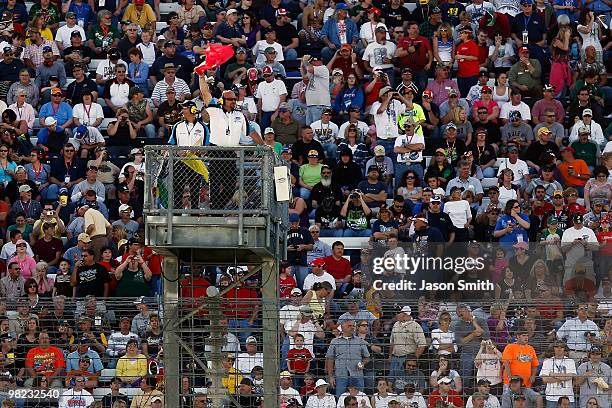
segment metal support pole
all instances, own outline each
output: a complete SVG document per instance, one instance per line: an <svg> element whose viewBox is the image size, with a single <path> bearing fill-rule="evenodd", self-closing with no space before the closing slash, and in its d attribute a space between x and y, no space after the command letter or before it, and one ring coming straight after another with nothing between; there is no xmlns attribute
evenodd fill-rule
<svg viewBox="0 0 612 408"><path fill-rule="evenodd" d="M164 368L165 390L165 404L169 407L180 407L181 378L180 374L181 368L180 354L179 352L180 346L178 341L179 333L173 323L178 317L179 308L178 299L179 281L178 283L179 269L178 257L168 252L164 253L163 268L165 276L167 279L164 283L163 305L164 305L163 321L164 333Z"/></svg>
<svg viewBox="0 0 612 408"><path fill-rule="evenodd" d="M221 363L223 357L222 350L225 340L222 334L222 328L218 321L223 318L220 306L220 298L218 295L218 290L211 291L209 287L209 292L213 292L207 297L210 322L210 327L211 335L209 341L212 351L208 354L207 359L211 366L208 370L208 376L212 382L208 390L208 399L211 400L213 408L222 408L224 399L226 395L222 382L224 375ZM210 296L214 294L215 291L217 296Z"/></svg>
<svg viewBox="0 0 612 408"><path fill-rule="evenodd" d="M264 363L264 399L263 408L278 408L278 389L279 359L278 316L279 307L278 300L278 275L279 269L278 265L273 258L267 258L262 265L262 280L265 284L262 288L263 349Z"/></svg>

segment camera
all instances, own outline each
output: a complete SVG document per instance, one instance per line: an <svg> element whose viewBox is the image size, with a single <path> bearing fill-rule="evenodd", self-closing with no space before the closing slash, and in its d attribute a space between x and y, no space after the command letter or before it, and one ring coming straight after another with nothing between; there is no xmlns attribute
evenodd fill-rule
<svg viewBox="0 0 612 408"><path fill-rule="evenodd" d="M595 336L595 333L588 331L587 331L584 333L584 337L590 337Z"/></svg>
<svg viewBox="0 0 612 408"><path fill-rule="evenodd" d="M48 216L53 216L54 214L54 210L46 210L45 213Z"/></svg>
<svg viewBox="0 0 612 408"><path fill-rule="evenodd" d="M350 195L350 199L354 200L355 199L359 199L359 194L355 192L352 192Z"/></svg>

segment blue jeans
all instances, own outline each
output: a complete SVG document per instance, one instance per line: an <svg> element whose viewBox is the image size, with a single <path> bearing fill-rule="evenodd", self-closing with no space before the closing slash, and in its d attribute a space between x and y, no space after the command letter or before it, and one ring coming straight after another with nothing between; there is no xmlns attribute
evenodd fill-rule
<svg viewBox="0 0 612 408"><path fill-rule="evenodd" d="M341 229L321 229L320 233L320 237L342 237L343 235L343 230Z"/></svg>
<svg viewBox="0 0 612 408"><path fill-rule="evenodd" d="M364 388L364 379L363 374L362 376L340 377L336 377L336 383L335 394L337 398L344 393L349 385L352 385L356 387L362 392Z"/></svg>
<svg viewBox="0 0 612 408"><path fill-rule="evenodd" d="M300 190L299 196L305 200L305 201L309 199L311 192L312 191L308 189L303 187L300 187L299 192Z"/></svg>
<svg viewBox="0 0 612 408"><path fill-rule="evenodd" d="M413 163L409 164L403 163L397 163L395 169L395 188L397 189L400 185L401 180L407 170L412 170L418 175L420 182L420 186L424 185L424 171L423 166L419 163Z"/></svg>
<svg viewBox="0 0 612 408"><path fill-rule="evenodd" d="M361 230L359 231L348 228L344 230L343 236L346 237L369 237L372 235L372 231L369 229Z"/></svg>
<svg viewBox="0 0 612 408"><path fill-rule="evenodd" d="M496 172L494 168L492 167L488 167L482 171L483 173L483 177L487 178L496 177Z"/></svg>
<svg viewBox="0 0 612 408"><path fill-rule="evenodd" d="M272 115L276 112L262 112L261 119L261 124L260 122L261 129L265 129L265 128L270 126L271 124L271 119Z"/></svg>
<svg viewBox="0 0 612 408"><path fill-rule="evenodd" d="M140 129L140 133L144 132L145 136L150 139L152 138L156 138L157 137L155 125L153 123L149 123L149 124L144 125L144 127Z"/></svg>
<svg viewBox="0 0 612 408"><path fill-rule="evenodd" d="M295 49L291 48L284 51L284 59L287 60L296 60L298 57L297 51Z"/></svg>
<svg viewBox="0 0 612 408"><path fill-rule="evenodd" d="M298 286L298 288L303 288L305 278L310 272L310 268L307 266L292 266L294 276L297 282Z"/></svg>
<svg viewBox="0 0 612 408"><path fill-rule="evenodd" d="M333 49L328 47L324 47L322 50L321 55L323 64L326 64L331 60L338 49L338 47L337 47Z"/></svg>
<svg viewBox="0 0 612 408"><path fill-rule="evenodd" d="M252 326L248 324L248 319L228 319L228 329L235 333L238 338L243 345L246 341L246 340L251 334L251 330ZM230 329L243 329L239 331L232 330Z"/></svg>
<svg viewBox="0 0 612 408"><path fill-rule="evenodd" d="M385 139L377 138L376 143L378 145L382 145L385 149L385 155L391 159L394 164L398 161L396 160L397 154L393 151L394 149L395 143L395 139L389 139L391 140Z"/></svg>
<svg viewBox="0 0 612 408"><path fill-rule="evenodd" d="M474 376L474 361L476 354L462 352L460 355L460 364L461 362L460 372L462 379L464 383L468 384L472 383L472 379Z"/></svg>
<svg viewBox="0 0 612 408"><path fill-rule="evenodd" d="M326 143L328 144L323 144L323 147L325 151L326 157L329 160L336 160L337 154L338 145L334 143Z"/></svg>
<svg viewBox="0 0 612 408"><path fill-rule="evenodd" d="M281 354L280 367L279 367L281 371L287 370L288 366L287 357L288 359L288 352L290 348L290 343L289 336L286 335L283 340L281 347Z"/></svg>
<svg viewBox="0 0 612 408"><path fill-rule="evenodd" d="M309 125L314 122L320 120L323 110L328 107L327 106L321 105L312 105L306 107L306 125Z"/></svg>
<svg viewBox="0 0 612 408"><path fill-rule="evenodd" d="M43 191L42 195L43 199L50 201L54 201L57 200L59 192L60 187L56 184L51 184ZM69 195L72 195L72 191L73 187L71 187L67 190L69 190Z"/></svg>
<svg viewBox="0 0 612 408"><path fill-rule="evenodd" d="M460 93L460 97L464 98L468 95L470 88L478 83L478 76L474 76L470 77L457 77L457 83Z"/></svg>
<svg viewBox="0 0 612 408"><path fill-rule="evenodd" d="M401 357L392 355L391 357L390 368L389 376L391 377L391 381L393 381L404 373L404 367L406 359L406 357Z"/></svg>

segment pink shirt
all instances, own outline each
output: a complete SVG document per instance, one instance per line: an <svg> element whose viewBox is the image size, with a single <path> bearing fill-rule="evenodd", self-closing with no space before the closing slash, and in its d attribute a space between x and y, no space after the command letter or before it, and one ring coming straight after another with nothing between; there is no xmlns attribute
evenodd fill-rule
<svg viewBox="0 0 612 408"><path fill-rule="evenodd" d="M560 123L564 122L565 111L560 101L554 99L550 101L544 99L536 101L532 109L532 113L531 115L533 119L538 118L539 122L546 122L546 110L553 110L556 114L555 121Z"/></svg>
<svg viewBox="0 0 612 408"><path fill-rule="evenodd" d="M19 260L18 256L14 256L7 261L7 266L13 262L17 262L21 269L21 274L26 280L34 276L36 269L36 261L30 256L26 255L24 260Z"/></svg>

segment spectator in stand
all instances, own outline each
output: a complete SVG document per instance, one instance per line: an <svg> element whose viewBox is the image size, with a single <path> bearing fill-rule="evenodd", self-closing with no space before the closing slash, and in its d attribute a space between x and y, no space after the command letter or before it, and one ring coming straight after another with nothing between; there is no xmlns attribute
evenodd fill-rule
<svg viewBox="0 0 612 408"><path fill-rule="evenodd" d="M589 179L591 178L591 173L585 161L581 159L575 159L574 155L575 151L573 147L567 146L561 152L563 162L558 166L558 170L561 176L561 180L564 186L575 188L578 192L578 194L583 195L584 191L584 187Z"/></svg>
<svg viewBox="0 0 612 408"><path fill-rule="evenodd" d="M509 344L505 347L502 356L502 360L504 368L504 384L509 386L510 378L518 377L522 378L522 383L525 387L530 388L537 374L538 362L538 358L532 346L528 344L529 339L528 334L525 328L520 328L517 332L517 342Z"/></svg>
<svg viewBox="0 0 612 408"><path fill-rule="evenodd" d="M337 398L351 385L363 389L364 385L363 370L370 357L370 353L364 340L359 337L354 337L355 325L355 321L347 320L341 326L343 335L332 340L326 354L326 372L331 384L335 386Z"/></svg>
<svg viewBox="0 0 612 408"><path fill-rule="evenodd" d="M508 122L510 113L514 111L519 111L522 119L524 121L527 123L531 120L531 109L526 103L522 102L522 94L520 90L516 88L512 88L510 95L510 101L507 102L501 105L501 109L499 117L502 124L506 124Z"/></svg>
<svg viewBox="0 0 612 408"><path fill-rule="evenodd" d="M600 347L592 347L588 354L588 361L584 361L578 366L577 375L574 380L575 384L580 386L580 397L579 406L584 406L592 408L605 406L606 402L606 394L601 391L612 382L612 370L609 365L602 361L602 351ZM597 404L591 404L594 398Z"/></svg>
<svg viewBox="0 0 612 408"><path fill-rule="evenodd" d="M588 352L595 346L598 341L600 334L599 328L592 320L588 319L587 312L587 304L579 304L576 309L577 317L568 319L557 331L556 336L559 340L565 341L569 350L569 357L575 360L579 361L587 356Z"/></svg>
<svg viewBox="0 0 612 408"><path fill-rule="evenodd" d="M524 46L519 49L519 60L513 65L508 73L509 80L512 87L521 90L524 95L536 98L542 94L542 85L541 81L542 69L539 60L531 57L530 59L529 48ZM532 0L522 0L524 3Z"/></svg>
<svg viewBox="0 0 612 408"><path fill-rule="evenodd" d="M565 116L565 111L562 104L559 100L554 99L555 94L554 93L555 89L553 85L548 84L543 87L543 99L538 100L534 105L532 111L533 122L536 124L546 122L547 120L548 113L552 111L555 115L557 122L563 123Z"/></svg>
<svg viewBox="0 0 612 408"><path fill-rule="evenodd" d="M456 335L457 341L460 347L460 353L461 369L460 374L464 381L468 384L473 380L473 374L474 360L482 340L489 340L489 335L488 326L485 320L473 316L470 306L463 304L458 304L456 311L459 318L453 325L453 331Z"/></svg>
<svg viewBox="0 0 612 408"><path fill-rule="evenodd" d="M471 28L464 28L459 31L460 44L456 46L456 53L454 57L458 64L458 75L457 79L460 95L468 95L470 88L477 83L479 70L479 56L478 45L472 40L473 32Z"/></svg>
<svg viewBox="0 0 612 408"><path fill-rule="evenodd" d="M25 365L28 377L25 381L26 386L32 387L34 381L40 376L45 376L50 386L54 388L62 388L62 383L61 376L63 373L66 365L64 356L62 352L59 348L50 345L50 338L48 332L41 332L38 336L38 346L33 347L27 352Z"/></svg>

